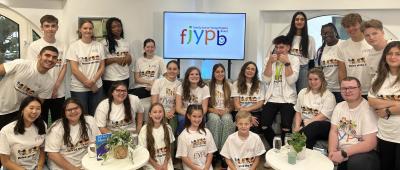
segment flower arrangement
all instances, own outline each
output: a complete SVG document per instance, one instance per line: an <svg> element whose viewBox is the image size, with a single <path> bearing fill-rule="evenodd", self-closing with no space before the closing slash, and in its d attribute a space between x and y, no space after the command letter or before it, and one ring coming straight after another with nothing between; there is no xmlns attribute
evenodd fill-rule
<svg viewBox="0 0 400 170"><path fill-rule="evenodd" d="M106 148L108 151L107 153L102 155L103 160L105 161L112 155L114 158L119 159L123 159L127 157L128 155L128 149L129 147L133 148L135 147L132 142L132 138L130 132L126 130L122 130L118 131L112 132L112 134L107 140Z"/></svg>

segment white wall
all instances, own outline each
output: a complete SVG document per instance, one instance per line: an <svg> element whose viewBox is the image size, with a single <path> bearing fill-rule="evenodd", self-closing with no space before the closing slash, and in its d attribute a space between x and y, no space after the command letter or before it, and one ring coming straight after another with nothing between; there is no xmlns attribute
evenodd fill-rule
<svg viewBox="0 0 400 170"><path fill-rule="evenodd" d="M303 0L299 1L287 0L270 1L264 0L116 0L112 1L106 0L68 0L64 2L60 1L62 5L62 9L55 7L51 9L43 9L47 7L40 8L33 4L37 1L25 0L28 5L21 5L21 0L18 6L13 7L11 1L13 0L0 0L0 2L11 4L10 6L24 15L33 22L37 24L40 17L45 14L54 14L61 20L60 25L59 36L67 42L75 41L77 37L76 34L78 17L106 17L115 16L122 19L126 38L133 42L135 56L139 56L142 51L142 43L145 38L152 37L157 41L157 53L162 55L162 11L191 11L214 12L243 12L247 13L246 52L246 61L250 60L257 62L261 70L262 68L263 59L267 49L271 43L272 38L280 34L283 29L288 26L293 13L298 10L304 10L309 18L320 15L333 14L345 14L351 12L359 12L364 16L371 18L376 18L382 20L386 28L390 30L398 37L400 37L400 24L397 18L400 13L400 3L396 0L366 1L333 0ZM232 72L232 78L236 78L243 61L233 61ZM28 8L30 2L34 8Z"/></svg>

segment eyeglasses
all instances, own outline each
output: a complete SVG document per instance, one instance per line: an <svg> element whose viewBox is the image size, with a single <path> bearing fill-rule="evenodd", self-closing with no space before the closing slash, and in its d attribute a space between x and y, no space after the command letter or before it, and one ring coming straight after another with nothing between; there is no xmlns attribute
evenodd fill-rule
<svg viewBox="0 0 400 170"><path fill-rule="evenodd" d="M127 93L127 90L117 89L115 89L115 92L120 93Z"/></svg>
<svg viewBox="0 0 400 170"><path fill-rule="evenodd" d="M350 91L352 91L360 87L343 87L341 88L340 89L341 92L345 92L349 90Z"/></svg>
<svg viewBox="0 0 400 170"><path fill-rule="evenodd" d="M69 112L75 111L81 108L77 106L77 107L70 108L65 110L65 111L71 113Z"/></svg>

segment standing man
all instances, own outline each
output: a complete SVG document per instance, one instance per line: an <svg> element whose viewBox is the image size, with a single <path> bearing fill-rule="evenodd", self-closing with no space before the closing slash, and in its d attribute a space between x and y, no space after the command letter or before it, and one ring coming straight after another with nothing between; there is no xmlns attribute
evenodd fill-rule
<svg viewBox="0 0 400 170"><path fill-rule="evenodd" d="M41 114L44 121L49 123L48 118L49 110L51 113L51 118L50 122L54 122L56 120L61 117L62 108L65 98L65 90L64 79L66 71L66 63L64 55L64 46L61 42L56 40L55 36L58 29L58 19L52 15L44 15L40 20L41 25L41 29L43 32L43 36L40 40L35 41L29 46L28 51L28 59L35 60L39 57L39 53L42 48L46 46L52 46L56 47L59 53L56 64L53 69L48 70L52 78L46 81L52 85L52 91L51 96L45 99L42 105L42 112Z"/></svg>
<svg viewBox="0 0 400 170"><path fill-rule="evenodd" d="M28 96L37 96L41 98L49 98L51 94L51 90L52 86L48 81L52 77L48 71L54 67L57 61L58 55L58 51L55 47L51 46L46 46L40 51L38 60L34 61L19 59L9 62L0 65L0 76L4 76L0 83L0 129L9 123L13 121L18 114L18 110L23 99Z"/></svg>
<svg viewBox="0 0 400 170"><path fill-rule="evenodd" d="M342 26L346 29L346 31L350 38L339 45L338 56L339 62L344 62L344 64L338 64L339 74L339 81L348 76L356 77L363 85L362 90L362 97L366 98L371 85L371 77L367 63L368 54L371 48L372 48L366 41L363 34L360 29L362 21L361 16L357 13L350 13L343 18L341 22Z"/></svg>
<svg viewBox="0 0 400 170"><path fill-rule="evenodd" d="M275 134L272 128L272 124L278 111L281 115L281 126L282 130L281 135L283 142L286 133L290 132L292 128L293 119L295 112L293 107L297 99L296 84L299 75L300 63L299 58L293 55L290 55L289 52L291 45L289 38L285 36L278 36L273 41L275 48L273 54L272 54L266 58L266 64L263 75L265 80L269 85L265 95L265 102L262 111L263 116L262 125L264 130L264 136L271 147Z"/></svg>
<svg viewBox="0 0 400 170"><path fill-rule="evenodd" d="M385 39L385 34L383 30L383 26L381 21L374 19L372 19L367 21L362 22L361 27L361 32L362 30L364 36L367 43L373 47L374 48L370 49L369 54L367 60L367 64L370 70L371 77L372 79L375 75L377 71L379 62L382 56L384 48L385 48L389 41Z"/></svg>
<svg viewBox="0 0 400 170"><path fill-rule="evenodd" d="M331 120L331 128L329 134L329 149L328 147L329 155L329 159L338 165L338 170L379 170L379 160L376 151L374 150L377 144L377 118L373 110L365 99L361 97L361 85L359 80L354 77L346 77L341 82L340 88L341 94L345 101L338 103L333 112Z"/></svg>

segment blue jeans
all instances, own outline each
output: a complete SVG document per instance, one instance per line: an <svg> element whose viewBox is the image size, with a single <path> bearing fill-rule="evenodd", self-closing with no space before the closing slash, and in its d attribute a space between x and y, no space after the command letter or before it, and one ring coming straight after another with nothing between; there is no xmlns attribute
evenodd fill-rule
<svg viewBox="0 0 400 170"><path fill-rule="evenodd" d="M93 116L95 112L96 108L99 103L103 98L103 90L101 86L96 93L90 92L92 91L82 92L77 92L71 91L71 97L80 101L83 107L83 113L88 114Z"/></svg>
<svg viewBox="0 0 400 170"><path fill-rule="evenodd" d="M308 66L307 64L305 65L300 65L300 67L298 79L296 83L296 87L297 93L304 88L308 87L308 76L307 78L308 72Z"/></svg>

